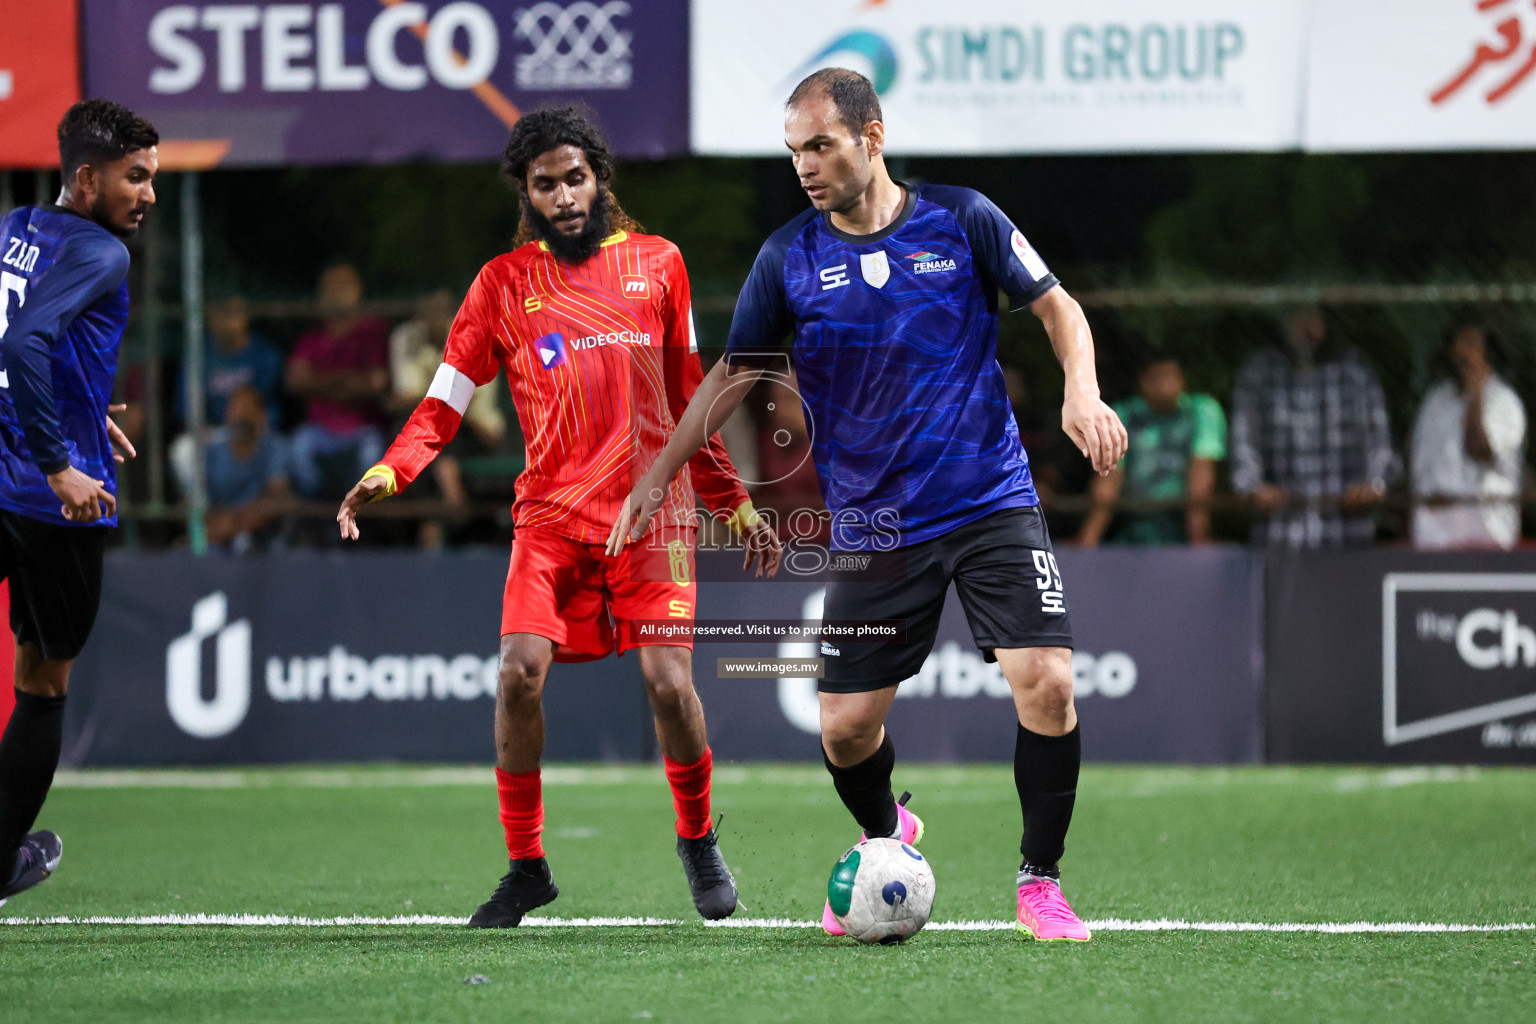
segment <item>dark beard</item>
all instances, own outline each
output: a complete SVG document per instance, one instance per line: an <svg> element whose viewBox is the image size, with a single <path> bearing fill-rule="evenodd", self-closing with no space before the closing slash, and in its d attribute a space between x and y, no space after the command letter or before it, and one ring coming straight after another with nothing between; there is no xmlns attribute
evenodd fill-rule
<svg viewBox="0 0 1536 1024"><path fill-rule="evenodd" d="M576 235L569 235L557 230L551 220L539 213L526 198L522 198L522 211L536 238L545 243L552 254L561 261L573 265L582 263L596 254L604 241L611 233L611 205L607 190L599 190L588 213L585 227Z"/></svg>

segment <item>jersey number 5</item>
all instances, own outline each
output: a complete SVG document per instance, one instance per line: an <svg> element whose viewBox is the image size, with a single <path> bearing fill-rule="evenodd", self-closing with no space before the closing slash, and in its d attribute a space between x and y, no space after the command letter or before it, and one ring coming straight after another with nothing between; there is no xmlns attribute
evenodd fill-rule
<svg viewBox="0 0 1536 1024"><path fill-rule="evenodd" d="M26 279L10 272L0 272L0 339L5 336L10 321L10 294L15 293L18 308L23 304ZM0 366L0 389L6 389L9 385L7 372Z"/></svg>

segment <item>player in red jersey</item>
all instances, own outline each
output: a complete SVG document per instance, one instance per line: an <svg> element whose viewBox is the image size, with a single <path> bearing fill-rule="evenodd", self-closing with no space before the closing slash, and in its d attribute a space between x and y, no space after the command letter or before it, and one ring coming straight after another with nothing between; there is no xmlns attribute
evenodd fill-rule
<svg viewBox="0 0 1536 1024"><path fill-rule="evenodd" d="M511 869L469 922L473 927L515 927L526 913L558 896L542 846L543 808L539 770L544 738L542 691L552 661L582 661L637 647L677 817L677 845L698 913L713 920L731 915L737 904L736 888L709 820L712 761L702 708L691 679L691 639L643 637L633 625L649 619L691 624L694 614L695 488L710 512L730 522L747 542L747 565L772 576L782 547L743 489L717 434L672 485L652 533L617 557L604 554L607 532L640 467L654 462L701 379L686 270L677 247L663 238L643 234L609 192L612 160L598 128L572 108L530 112L513 129L502 168L523 200L517 247L483 267L460 308L431 388L385 456L347 495L337 516L343 538L357 538L356 515L364 504L406 488L452 438L474 390L505 369L527 445L527 467L517 482L513 515L516 533L504 596L496 716L497 780Z"/></svg>

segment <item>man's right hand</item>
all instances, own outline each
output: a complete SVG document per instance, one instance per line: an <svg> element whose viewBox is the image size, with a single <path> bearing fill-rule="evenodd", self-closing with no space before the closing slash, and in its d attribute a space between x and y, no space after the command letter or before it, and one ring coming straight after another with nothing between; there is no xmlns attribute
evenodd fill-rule
<svg viewBox="0 0 1536 1024"><path fill-rule="evenodd" d="M103 481L93 479L72 466L47 476L48 483L62 503L61 512L66 520L79 523L89 523L115 514L115 498L105 487Z"/></svg>
<svg viewBox="0 0 1536 1024"><path fill-rule="evenodd" d="M654 515L660 510L667 496L670 480L662 480L653 472L648 472L637 483L634 488L625 499L606 543L605 551L610 557L619 555L627 544L644 536Z"/></svg>
<svg viewBox="0 0 1536 1024"><path fill-rule="evenodd" d="M375 475L366 477L354 486L345 497L336 516L339 525L341 538L345 540L356 540L360 536L355 517L363 506L384 496L389 485L384 477Z"/></svg>

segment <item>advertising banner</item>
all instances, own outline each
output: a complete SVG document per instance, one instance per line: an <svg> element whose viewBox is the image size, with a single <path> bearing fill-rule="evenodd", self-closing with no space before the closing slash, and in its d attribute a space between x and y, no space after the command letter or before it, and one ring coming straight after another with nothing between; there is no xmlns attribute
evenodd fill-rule
<svg viewBox="0 0 1536 1024"><path fill-rule="evenodd" d="M505 552L451 555L287 553L247 559L117 555L109 561L101 617L72 678L64 754L67 763L94 765L254 763L358 760L489 761L500 604L507 563ZM1087 754L1092 760L1254 762L1261 754L1260 570L1247 552L1235 548L1161 551L1070 551L1060 558L1078 637L1074 674ZM920 760L1008 760L1012 755L1017 718L998 666L984 662L952 597L931 657L901 688L889 722L903 757ZM721 759L819 760L815 680L772 676L721 678L718 658L816 657L816 641L742 642L695 642L694 670L716 754ZM545 691L548 760L643 760L656 754L637 656L623 658L553 666ZM700 606L713 621L820 621L823 586L814 579L700 584ZM739 554L704 554L699 569L701 580L740 579Z"/></svg>
<svg viewBox="0 0 1536 1024"><path fill-rule="evenodd" d="M1305 145L1311 151L1349 151L1536 148L1536 8L1527 0L1351 0L1312 4Z"/></svg>
<svg viewBox="0 0 1536 1024"><path fill-rule="evenodd" d="M1235 4L1222 0L1086 0L1071 4L1025 4L1009 0L961 0L939 5L912 0L783 0L770 4L694 0L692 34L692 141L700 153L751 155L783 154L783 103L800 78L821 67L844 66L867 75L880 94L892 154L994 154L1287 149L1299 144L1306 4Z"/></svg>
<svg viewBox="0 0 1536 1024"><path fill-rule="evenodd" d="M491 762L501 597L507 568L506 552L445 555L310 552L248 558L116 555L107 564L101 614L71 680L63 757L68 765L209 764L379 760ZM561 666L545 697L550 760L635 760L646 752L645 697L631 656L620 673L605 665Z"/></svg>
<svg viewBox="0 0 1536 1024"><path fill-rule="evenodd" d="M1107 549L1057 552L1078 643L1073 658L1074 688L1082 721L1084 756L1097 761L1232 763L1259 761L1262 753L1261 698L1261 569L1244 549ZM997 665L985 662L976 648L957 598L950 592L934 649L917 675L901 684L887 723L903 758L939 761L1012 760L1017 718L1009 688ZM816 656L818 644L789 642L776 645L696 645L696 669L715 747L742 758L819 758L817 704L814 679L712 680L697 667L719 654L790 658ZM820 618L824 589L814 584L714 584L710 605L750 610L753 617Z"/></svg>
<svg viewBox="0 0 1536 1024"><path fill-rule="evenodd" d="M1323 554L1272 554L1268 572L1268 753L1273 761L1536 763L1536 553L1454 554L1372 551Z"/></svg>
<svg viewBox="0 0 1536 1024"><path fill-rule="evenodd" d="M54 0L45 4L31 0L0 0L0 168L58 168L57 124L69 107L81 97L76 45L78 26L75 0Z"/></svg>
<svg viewBox="0 0 1536 1024"><path fill-rule="evenodd" d="M163 136L162 161L182 166L367 163L498 158L521 110L578 99L594 109L617 152L628 156L661 156L685 151L687 143L687 0L541 0L516 4L478 0L341 0L282 3L179 3L172 0L83 0L87 91L112 97L154 121Z"/></svg>

